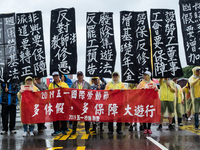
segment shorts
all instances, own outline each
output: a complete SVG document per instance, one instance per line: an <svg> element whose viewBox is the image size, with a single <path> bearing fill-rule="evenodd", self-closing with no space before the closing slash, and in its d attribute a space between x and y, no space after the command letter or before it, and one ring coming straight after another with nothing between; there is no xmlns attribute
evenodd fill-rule
<svg viewBox="0 0 200 150"><path fill-rule="evenodd" d="M174 113L174 101L161 101L161 113L165 113L167 108L168 108L168 112L170 113Z"/></svg>
<svg viewBox="0 0 200 150"><path fill-rule="evenodd" d="M194 101L194 111L195 113L199 113L200 103L200 96L199 98L195 98Z"/></svg>
<svg viewBox="0 0 200 150"><path fill-rule="evenodd" d="M192 101L193 100L190 99L186 100L186 108L187 112L192 110L192 105L193 107L192 102Z"/></svg>

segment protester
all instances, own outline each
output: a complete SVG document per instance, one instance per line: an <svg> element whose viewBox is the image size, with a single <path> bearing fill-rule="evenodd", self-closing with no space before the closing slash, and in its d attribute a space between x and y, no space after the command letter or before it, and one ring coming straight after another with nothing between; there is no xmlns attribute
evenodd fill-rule
<svg viewBox="0 0 200 150"><path fill-rule="evenodd" d="M173 116L172 116L174 112L174 99L175 87L175 83L171 80L168 79L170 78L162 78L159 80L160 88L160 92L161 108L161 117L159 126L157 130L162 130L162 125L164 114L166 113L166 109L168 109L168 113L169 125L169 130L174 130L174 127L172 125L172 120Z"/></svg>
<svg viewBox="0 0 200 150"><path fill-rule="evenodd" d="M175 104L174 102L176 113L177 113L178 121L178 126L183 126L182 121L181 105L182 102L183 104L183 95L182 91L181 86L177 84L177 82L178 78L173 78L173 80L175 84L175 101L174 99ZM175 124L175 117L173 117L173 119L172 123Z"/></svg>
<svg viewBox="0 0 200 150"><path fill-rule="evenodd" d="M3 128L1 132L1 134L7 134L8 130L8 118L10 118L9 128L10 132L10 134L16 134L17 132L15 131L16 113L16 106L18 102L17 94L19 90L19 84L17 83L2 83L2 90L0 100L0 102L2 106L2 122Z"/></svg>
<svg viewBox="0 0 200 150"><path fill-rule="evenodd" d="M53 79L54 81L51 83L50 84L48 89L51 90L51 89L60 88L69 88L69 87L66 83L61 81L60 78L59 72L56 71L52 73ZM57 121L53 122L54 132L50 135L55 136L59 134L60 134L60 132L65 135L66 135L66 131L68 131L67 125L67 121L66 121ZM60 122L61 122L61 128L60 126Z"/></svg>
<svg viewBox="0 0 200 150"><path fill-rule="evenodd" d="M155 91L158 91L158 89L156 85L151 79L151 72L149 71L145 71L144 76L143 74L143 79L139 84L137 88L138 89L148 89L152 88L150 89L155 89ZM151 127L151 123L148 123L143 123L144 131L143 133L146 134L152 134ZM147 125L147 124L148 124L148 128Z"/></svg>
<svg viewBox="0 0 200 150"><path fill-rule="evenodd" d="M69 87L70 88L71 88L72 82L72 80L67 77L69 76L65 75L62 75L61 77L61 81L67 83Z"/></svg>
<svg viewBox="0 0 200 150"><path fill-rule="evenodd" d="M123 83L119 81L119 77L120 77L118 72L113 72L112 77L112 81L107 84L105 90L109 90L113 91L117 89L120 89L122 91L126 89L124 84ZM113 134L113 122L109 122L108 124L108 128L109 130L108 134ZM117 133L119 134L123 134L122 130L121 132L122 123L117 123Z"/></svg>
<svg viewBox="0 0 200 150"><path fill-rule="evenodd" d="M194 104L194 108L195 116L194 114L195 124L195 129L198 129L199 127L199 116L200 100L200 72L199 74L200 67L195 67L191 70L193 71L193 75L189 78L189 82L191 87L191 97Z"/></svg>
<svg viewBox="0 0 200 150"><path fill-rule="evenodd" d="M34 131L34 124L29 124L31 125L25 124L23 124L24 132L23 136L25 137L28 136L28 130L30 135L30 136L34 136L33 129ZM33 92L36 92L40 90L35 86L33 85L33 81L32 77L28 76L29 77L26 77L25 81L25 85L31 86L33 87L29 89ZM24 89L21 89L17 94L19 100L21 100L21 95L24 91ZM20 113L24 113L26 112L22 112ZM20 105L21 107L21 102ZM29 130L28 128L29 125Z"/></svg>
<svg viewBox="0 0 200 150"><path fill-rule="evenodd" d="M105 82L104 78L92 77L92 82L91 89L94 90L104 90L105 89L106 81ZM89 131L92 131L96 132L97 123L95 122L93 122L93 126L92 130ZM100 132L101 132L105 131L103 129L103 122L101 122L100 125ZM100 84L100 79L102 82L102 84Z"/></svg>
<svg viewBox="0 0 200 150"><path fill-rule="evenodd" d="M48 89L46 85L42 83L42 81L40 77L36 77L34 81L34 85L41 91L46 90ZM43 132L44 129L46 129L45 123L41 123L37 124L38 126L38 132Z"/></svg>
<svg viewBox="0 0 200 150"><path fill-rule="evenodd" d="M87 82L84 80L84 76L82 71L78 71L77 74L77 79L79 79L72 84L71 88L78 89L91 89L91 85ZM89 131L89 127L90 123L85 121L85 128L86 134L87 134L91 133ZM76 134L77 125L77 121L74 121L73 124L73 130L72 134Z"/></svg>
<svg viewBox="0 0 200 150"><path fill-rule="evenodd" d="M189 81L186 85L186 86L183 87L183 91L185 92L186 106L187 113L188 121L191 121L191 111L193 107L193 105L190 93L190 86Z"/></svg>

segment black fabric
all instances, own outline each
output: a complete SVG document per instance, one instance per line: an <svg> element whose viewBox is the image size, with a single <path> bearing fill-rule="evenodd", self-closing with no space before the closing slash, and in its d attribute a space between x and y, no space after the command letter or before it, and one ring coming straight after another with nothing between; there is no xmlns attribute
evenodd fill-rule
<svg viewBox="0 0 200 150"><path fill-rule="evenodd" d="M143 123L144 129L145 129L151 129L151 123L147 123ZM147 124L148 124L148 128L147 128Z"/></svg>
<svg viewBox="0 0 200 150"><path fill-rule="evenodd" d="M113 126L113 122L109 122L108 125L108 130L112 132L114 131ZM121 131L122 123L117 123L117 131L116 129L117 132Z"/></svg>
<svg viewBox="0 0 200 150"><path fill-rule="evenodd" d="M1 104L8 105L17 105L17 93L19 90L19 85L16 83L11 83L13 84L9 83L11 84L7 84L7 88L10 90L7 92L5 92L6 85L5 84L1 84L2 91L1 95L2 93L2 97ZM9 101L11 102L8 102Z"/></svg>
<svg viewBox="0 0 200 150"><path fill-rule="evenodd" d="M1 14L0 17L0 82L4 82L8 83L12 82L13 83L18 83L19 81L19 68L18 53L16 43L16 38L15 19L15 14L13 13L9 14Z"/></svg>
<svg viewBox="0 0 200 150"><path fill-rule="evenodd" d="M77 127L77 123L79 123L77 121L73 121L73 131L76 131ZM85 130L89 130L90 124L89 122L85 122Z"/></svg>
<svg viewBox="0 0 200 150"><path fill-rule="evenodd" d="M8 131L8 118L10 118L9 127L10 131L14 130L15 129L16 115L16 106L14 105L6 105L2 104L2 117L3 131Z"/></svg>
<svg viewBox="0 0 200 150"><path fill-rule="evenodd" d="M57 121L55 122L53 122L54 131L56 132L65 131L67 130L67 121ZM60 126L60 122L61 122L61 128Z"/></svg>
<svg viewBox="0 0 200 150"><path fill-rule="evenodd" d="M181 0L179 1L180 7L180 16L182 31L184 46L185 50L186 58L187 65L194 65L199 66L200 64L200 56L199 52L200 46L200 28L199 24L200 22L199 17L200 15L199 0Z"/></svg>
<svg viewBox="0 0 200 150"><path fill-rule="evenodd" d="M77 70L77 43L76 36L75 15L75 9L73 8L68 8L70 9L64 8L60 8L51 11L51 17L50 38L50 42L51 40L50 47L50 73L51 75L54 71L58 71L62 74L76 74Z"/></svg>
<svg viewBox="0 0 200 150"><path fill-rule="evenodd" d="M35 11L37 12L23 13L16 14L17 19L16 24L17 49L19 50L18 59L19 57L20 77L20 81L24 81L26 77L26 76L39 77L47 77L46 66L45 51L44 46L43 31L42 16L42 12L40 11Z"/></svg>
<svg viewBox="0 0 200 150"><path fill-rule="evenodd" d="M87 13L86 34L86 76L88 77L92 77L97 76L102 77L111 78L111 75L115 68L116 52L113 27L113 13L109 12L89 12Z"/></svg>
<svg viewBox="0 0 200 150"><path fill-rule="evenodd" d="M151 16L150 14L151 22L151 26L152 42L153 62L153 77L156 78L166 78L179 77L183 76L182 68L180 63L179 54L179 50L177 32L176 20L175 16L175 12L174 10L164 9L151 9Z"/></svg>
<svg viewBox="0 0 200 150"><path fill-rule="evenodd" d="M147 11L141 12L121 11L120 14L120 22L121 48L120 46L121 54L121 58L122 82L133 83L138 83L142 80L143 74L146 70L151 72L151 67L150 46L150 35L147 17Z"/></svg>

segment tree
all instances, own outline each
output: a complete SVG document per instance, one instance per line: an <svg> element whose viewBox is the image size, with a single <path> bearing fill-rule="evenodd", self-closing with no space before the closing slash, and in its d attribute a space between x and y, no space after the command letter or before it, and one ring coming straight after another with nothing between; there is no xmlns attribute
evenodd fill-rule
<svg viewBox="0 0 200 150"><path fill-rule="evenodd" d="M192 69L196 66L188 66L182 69L183 71L183 78L190 78L191 75L193 75Z"/></svg>

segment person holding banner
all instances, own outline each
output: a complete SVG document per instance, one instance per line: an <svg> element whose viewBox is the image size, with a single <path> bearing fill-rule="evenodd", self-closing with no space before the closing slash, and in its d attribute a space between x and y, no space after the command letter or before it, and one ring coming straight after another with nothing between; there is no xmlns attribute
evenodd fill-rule
<svg viewBox="0 0 200 150"><path fill-rule="evenodd" d="M121 82L119 80L120 77L118 72L113 72L112 75L112 81L107 84L105 90L109 90L113 91L117 89L120 89L122 91L126 89L124 84ZM108 124L108 128L109 130L108 134L113 134L113 122L109 122ZM117 133L119 134L123 134L122 130L121 132L122 123L117 123Z"/></svg>
<svg viewBox="0 0 200 150"><path fill-rule="evenodd" d="M51 83L50 84L48 88L49 90L57 88L69 88L69 87L66 83L61 81L60 78L59 72L56 71L52 73L53 79L54 81ZM50 135L55 136L59 134L60 134L60 132L65 135L66 135L66 131L68 131L67 125L67 121L66 121L57 121L53 122L54 132ZM60 122L61 122L61 128L60 126Z"/></svg>
<svg viewBox="0 0 200 150"><path fill-rule="evenodd" d="M173 128L172 123L173 116L172 116L174 112L174 99L175 95L174 97L175 89L175 83L171 80L169 80L169 78L162 78L159 80L160 88L160 93L161 109L161 115L159 127L158 126L157 130L162 130L162 125L164 114L165 114L167 109L168 109L168 113L169 125L169 130L174 130L174 126Z"/></svg>
<svg viewBox="0 0 200 150"><path fill-rule="evenodd" d="M158 89L156 85L151 79L151 72L149 71L145 71L143 76L143 80L141 81L137 87L137 89L155 89L155 91L158 91ZM143 133L146 134L152 134L151 127L151 123L145 123L143 123L144 130ZM148 128L147 125L147 124L148 124Z"/></svg>
<svg viewBox="0 0 200 150"><path fill-rule="evenodd" d="M26 77L25 82L25 86L21 86L21 88L19 92L17 94L19 100L21 100L21 95L24 91L28 90L34 92L36 92L40 90L35 86L33 84L33 80L31 76L27 76L29 77ZM34 131L34 124L29 124L31 125L25 124L23 124L24 132L23 136L25 137L28 136L28 132L29 131L30 136L34 136L33 129ZM21 108L21 103L20 105L20 110ZM24 113L26 112L22 112L20 113ZM29 126L29 130L28 130L28 126Z"/></svg>
<svg viewBox="0 0 200 150"><path fill-rule="evenodd" d="M19 84L17 83L12 83L6 84L8 83L2 83L1 86L2 86L2 90L0 99L0 103L2 106L2 122L3 128L1 132L1 134L7 134L8 130L8 118L10 118L9 128L10 130L10 134L16 134L17 132L15 130L16 112L16 106L18 102L17 94L19 90Z"/></svg>
<svg viewBox="0 0 200 150"><path fill-rule="evenodd" d="M105 89L106 81L105 82L104 78L92 77L92 82L91 89L94 90L104 90ZM92 130L89 131L93 131L96 132L96 128L97 124L96 122L93 122L93 126ZM100 125L100 132L101 132L105 131L103 129L103 122L101 122ZM102 82L102 84L100 84L100 79Z"/></svg>
<svg viewBox="0 0 200 150"><path fill-rule="evenodd" d="M199 70L200 72L200 67L195 67L191 70L193 71L193 75L189 78L189 82L191 87L191 96L194 106L193 104L194 108L194 110L195 116L194 114L195 124L195 129L198 129L199 127L199 116L200 100L200 74Z"/></svg>
<svg viewBox="0 0 200 150"><path fill-rule="evenodd" d="M91 89L91 85L89 83L84 80L84 76L82 71L78 71L77 74L77 78L78 80L73 83L71 87L71 88L78 89ZM89 130L90 123L85 121L85 128L86 134L89 134L90 133ZM73 130L72 135L75 134L76 134L77 125L77 121L73 121Z"/></svg>
<svg viewBox="0 0 200 150"><path fill-rule="evenodd" d="M70 88L72 84L72 80L70 78L69 79L67 75L61 75L61 81L67 83L69 87Z"/></svg>
<svg viewBox="0 0 200 150"><path fill-rule="evenodd" d="M34 80L34 84L40 91L47 90L48 89L46 85L42 83L42 81L40 77L36 77ZM44 129L46 129L45 123L39 123L37 124L38 126L38 132L43 132Z"/></svg>
<svg viewBox="0 0 200 150"><path fill-rule="evenodd" d="M183 126L182 121L181 105L182 102L183 104L183 97L184 99L181 86L177 84L177 82L178 78L173 78L173 80L175 84L175 101L174 99L175 105L175 109L177 114L178 120L178 126ZM175 124L175 117L173 117L173 119L172 123Z"/></svg>

